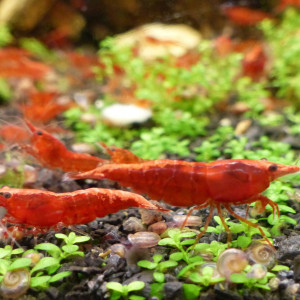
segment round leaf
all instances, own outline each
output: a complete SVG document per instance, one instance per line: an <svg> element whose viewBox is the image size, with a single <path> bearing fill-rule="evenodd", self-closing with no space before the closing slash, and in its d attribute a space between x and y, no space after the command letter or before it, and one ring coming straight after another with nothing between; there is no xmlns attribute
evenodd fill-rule
<svg viewBox="0 0 300 300"><path fill-rule="evenodd" d="M160 283L163 283L165 279L164 276L164 274L160 272L154 272L153 274L153 278L156 279L154 280Z"/></svg>
<svg viewBox="0 0 300 300"><path fill-rule="evenodd" d="M61 272L54 275L53 275L49 281L50 282L54 282L58 281L63 278L71 275L73 273L70 271L64 271L66 272Z"/></svg>
<svg viewBox="0 0 300 300"><path fill-rule="evenodd" d="M53 244L49 243L43 243L36 245L34 248L38 250L42 250L48 252L51 256L55 257L59 257L61 254L62 253L60 248L57 246Z"/></svg>
<svg viewBox="0 0 300 300"><path fill-rule="evenodd" d="M51 257L44 257L32 268L31 273L35 273L33 272L44 269L51 267L55 267L59 266L59 260L55 258Z"/></svg>
<svg viewBox="0 0 300 300"><path fill-rule="evenodd" d="M173 253L170 255L170 259L175 261L179 261L183 259L183 255L184 256L182 252L176 252L174 253Z"/></svg>
<svg viewBox="0 0 300 300"><path fill-rule="evenodd" d="M39 287L45 288L48 287L48 283L51 277L52 276L40 276L38 277L32 277L30 283L30 287L34 288Z"/></svg>
<svg viewBox="0 0 300 300"><path fill-rule="evenodd" d="M17 269L29 267L30 266L32 262L30 258L19 258L17 259L11 263L8 269L9 271Z"/></svg>
<svg viewBox="0 0 300 300"><path fill-rule="evenodd" d="M123 288L122 284L121 284L117 282L109 282L106 284L106 288L109 289L116 291L120 293L123 293Z"/></svg>
<svg viewBox="0 0 300 300"><path fill-rule="evenodd" d="M145 283L141 281L133 281L135 282L130 282L132 283L128 284L128 292L140 290L144 288L145 287Z"/></svg>
<svg viewBox="0 0 300 300"><path fill-rule="evenodd" d="M151 262L146 260L142 260L138 262L137 265L144 268L148 269L152 270L150 269L155 269L157 267L157 263Z"/></svg>

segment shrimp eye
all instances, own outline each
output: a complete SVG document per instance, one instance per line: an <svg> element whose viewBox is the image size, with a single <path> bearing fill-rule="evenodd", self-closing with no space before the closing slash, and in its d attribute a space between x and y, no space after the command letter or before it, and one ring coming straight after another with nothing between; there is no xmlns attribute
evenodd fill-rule
<svg viewBox="0 0 300 300"><path fill-rule="evenodd" d="M269 166L269 171L274 172L278 170L278 166L275 164L273 164Z"/></svg>
<svg viewBox="0 0 300 300"><path fill-rule="evenodd" d="M11 193L7 192L4 192L0 193L0 195L1 195L5 198L7 199L11 197Z"/></svg>
<svg viewBox="0 0 300 300"><path fill-rule="evenodd" d="M43 134L42 131L37 131L37 133L36 131L37 135L42 135Z"/></svg>
<svg viewBox="0 0 300 300"><path fill-rule="evenodd" d="M259 160L263 161L267 161L267 159L266 158L262 158Z"/></svg>

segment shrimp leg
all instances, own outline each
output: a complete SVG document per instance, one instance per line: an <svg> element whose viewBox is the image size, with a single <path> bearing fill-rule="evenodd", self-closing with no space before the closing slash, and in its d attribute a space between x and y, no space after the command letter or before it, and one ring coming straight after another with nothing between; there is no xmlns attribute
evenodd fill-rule
<svg viewBox="0 0 300 300"><path fill-rule="evenodd" d="M221 205L220 204L216 204L217 209L218 213L219 216L224 227L226 232L227 232L228 236L227 237L228 248L231 242L231 232L228 226L225 221L223 216L222 213Z"/></svg>
<svg viewBox="0 0 300 300"><path fill-rule="evenodd" d="M189 210L183 223L180 228L181 231L185 226L185 223L186 225L188 219L191 215L193 211L197 209L198 210L206 207L207 206L207 202L204 203L200 205L196 206L195 206L189 209Z"/></svg>
<svg viewBox="0 0 300 300"><path fill-rule="evenodd" d="M210 222L211 222L213 215L214 205L210 205L210 209L209 214L207 218L203 229L200 233L200 234L197 235L194 245L197 243L198 243L199 239L204 235L208 227Z"/></svg>
<svg viewBox="0 0 300 300"><path fill-rule="evenodd" d="M270 246L274 249L275 249L274 247L262 229L259 225L248 220L243 217L240 216L233 211L229 205L224 205L224 206L228 211L231 215L232 215L237 219L243 222L252 227L257 228L260 232L262 236Z"/></svg>

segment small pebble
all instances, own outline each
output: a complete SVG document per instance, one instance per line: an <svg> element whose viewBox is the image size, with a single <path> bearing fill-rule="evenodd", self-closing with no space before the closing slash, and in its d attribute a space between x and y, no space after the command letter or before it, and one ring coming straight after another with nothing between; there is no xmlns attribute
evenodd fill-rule
<svg viewBox="0 0 300 300"><path fill-rule="evenodd" d="M2 165L0 165L0 178L4 176L5 175L7 170L6 166Z"/></svg>
<svg viewBox="0 0 300 300"><path fill-rule="evenodd" d="M85 143L74 143L71 147L72 150L78 153L84 153L93 154L97 152L96 148L93 145Z"/></svg>
<svg viewBox="0 0 300 300"><path fill-rule="evenodd" d="M138 232L143 231L145 230L145 226L142 223L141 219L139 219L135 217L131 217L129 218L123 222L123 228L125 231L132 232Z"/></svg>
<svg viewBox="0 0 300 300"><path fill-rule="evenodd" d="M277 290L279 286L280 280L278 277L273 277L275 278L271 278L268 284L271 290L272 291L273 291Z"/></svg>
<svg viewBox="0 0 300 300"><path fill-rule="evenodd" d="M95 125L98 119L98 118L95 114L89 113L83 113L80 118L80 120L87 123L91 125Z"/></svg>
<svg viewBox="0 0 300 300"><path fill-rule="evenodd" d="M252 122L250 121L252 120L246 119L248 120L243 120L238 123L235 129L235 135L240 136L238 135L243 135L249 128L250 127Z"/></svg>
<svg viewBox="0 0 300 300"><path fill-rule="evenodd" d="M118 127L125 127L134 123L143 123L149 119L150 119L152 115L152 110L144 108L131 104L114 104L109 106L108 106L102 110L102 117L103 121L104 121L110 125Z"/></svg>
<svg viewBox="0 0 300 300"><path fill-rule="evenodd" d="M25 178L24 185L28 185L33 184L36 182L37 182L38 177L38 173L37 169L29 165L25 165L24 168L24 176Z"/></svg>
<svg viewBox="0 0 300 300"><path fill-rule="evenodd" d="M153 232L136 232L138 233L128 235L128 239L132 245L141 248L149 248L157 245L160 240L160 236L157 233Z"/></svg>
<svg viewBox="0 0 300 300"><path fill-rule="evenodd" d="M154 232L158 234L159 235L166 231L167 229L167 224L163 221L159 221L161 222L157 222L153 224L148 227L148 231Z"/></svg>
<svg viewBox="0 0 300 300"><path fill-rule="evenodd" d="M162 220L162 216L160 212L152 210L141 208L139 208L139 210L141 217L142 223L148 225L152 224L156 222L158 222Z"/></svg>
<svg viewBox="0 0 300 300"><path fill-rule="evenodd" d="M115 254L120 256L121 257L125 257L126 247L122 244L118 243L116 244L112 244L114 245L110 246L111 254Z"/></svg>
<svg viewBox="0 0 300 300"><path fill-rule="evenodd" d="M185 224L185 226L201 226L202 224L202 218L198 216L189 216ZM185 221L187 216L185 215L174 215L173 219L177 227L181 227Z"/></svg>
<svg viewBox="0 0 300 300"><path fill-rule="evenodd" d="M285 293L286 294L290 297L295 297L295 296L297 293L299 289L300 285L300 284L296 283L290 285L286 288Z"/></svg>

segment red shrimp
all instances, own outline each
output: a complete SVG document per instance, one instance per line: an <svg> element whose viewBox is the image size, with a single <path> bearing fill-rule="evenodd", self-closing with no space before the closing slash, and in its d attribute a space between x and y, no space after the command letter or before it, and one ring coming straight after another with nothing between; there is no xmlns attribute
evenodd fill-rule
<svg viewBox="0 0 300 300"><path fill-rule="evenodd" d="M216 207L222 222L228 234L228 241L231 241L230 231L224 220L222 213L222 205L231 214L238 219L253 227L258 228L261 234L267 241L271 245L263 231L257 224L251 222L245 218L238 215L233 211L230 205L249 204L253 202L258 201L261 212L268 203L272 207L274 215L276 210L279 216L279 210L277 204L265 196L259 194L269 187L270 182L279 177L300 171L300 167L293 165L285 165L263 160L233 159L210 162L211 163L178 161L172 160L159 160L142 162L137 164L105 164L93 170L84 173L72 174L66 176L70 178L82 179L86 178L97 179L106 178L117 181L122 185L130 187L136 192L141 193L145 193L154 200L162 200L174 206L196 206L189 211L187 218L194 209L200 209L210 206L210 211L202 232L198 235L197 240L204 234L212 218L214 206Z"/></svg>
<svg viewBox="0 0 300 300"><path fill-rule="evenodd" d="M57 193L34 189L15 189L6 186L0 189L0 206L3 206L7 211L5 218L7 222L18 225L22 225L42 227L52 227L59 224L66 225L84 224L92 221L98 217L102 217L107 215L129 207L139 207L161 211L168 211L159 206L152 204L143 197L139 195L124 191L98 188L93 188L65 193Z"/></svg>
<svg viewBox="0 0 300 300"><path fill-rule="evenodd" d="M122 163L124 164L139 163L147 161L137 156L129 150L113 146L114 147L109 147L105 144L103 142L99 142L102 147L104 148L108 155L110 155L111 159L110 162L115 163Z"/></svg>
<svg viewBox="0 0 300 300"><path fill-rule="evenodd" d="M21 127L17 125L7 124L9 125L2 125L0 128L0 138L6 142L11 143L26 142L28 141L30 137L30 133L26 129Z"/></svg>
<svg viewBox="0 0 300 300"><path fill-rule="evenodd" d="M31 145L22 145L22 148L28 153L32 155L44 166L51 168L57 168L62 170L66 172L71 171L79 172L92 170L98 166L98 164L103 164L108 160L101 159L97 157L84 153L78 153L67 150L64 144L54 137L45 131L40 129L33 126L30 122L26 121L27 126L28 126L32 133L30 140Z"/></svg>
<svg viewBox="0 0 300 300"><path fill-rule="evenodd" d="M241 26L251 26L255 25L259 23L265 19L272 19L272 16L268 13L258 10L256 10L241 6L232 6L228 7L225 7L222 9L225 15L234 23Z"/></svg>

